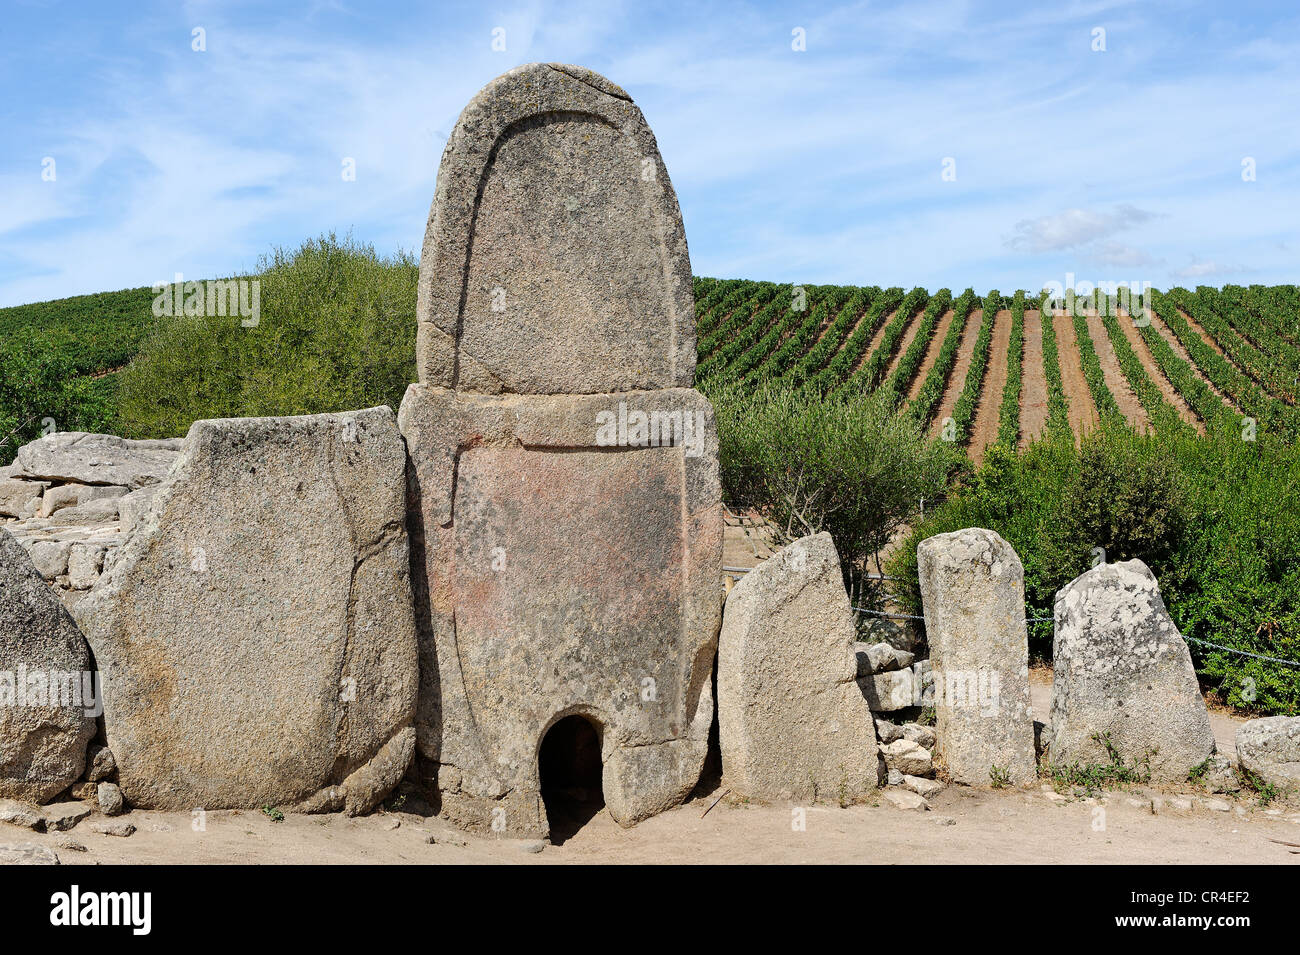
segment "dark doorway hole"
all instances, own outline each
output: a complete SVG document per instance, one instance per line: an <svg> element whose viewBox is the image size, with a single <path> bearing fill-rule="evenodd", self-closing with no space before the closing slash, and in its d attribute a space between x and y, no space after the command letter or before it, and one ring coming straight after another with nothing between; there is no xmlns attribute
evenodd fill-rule
<svg viewBox="0 0 1300 955"><path fill-rule="evenodd" d="M603 808L601 744L597 729L584 717L572 714L554 724L543 739L538 756L541 793L547 813L551 842L558 846L574 835Z"/></svg>

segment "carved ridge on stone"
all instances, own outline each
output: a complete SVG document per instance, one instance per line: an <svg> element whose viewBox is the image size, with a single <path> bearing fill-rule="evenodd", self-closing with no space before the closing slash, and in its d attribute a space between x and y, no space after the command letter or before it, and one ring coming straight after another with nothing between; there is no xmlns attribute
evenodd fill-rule
<svg viewBox="0 0 1300 955"><path fill-rule="evenodd" d="M444 151L423 251L418 306L418 369L422 382L473 391L533 393L598 393L635 390L639 387L690 386L695 357L693 306L688 254L678 204L653 135L640 112L623 90L591 71L562 65L530 64L510 71L488 84L464 109ZM617 374L599 367L514 372L527 377L517 382L501 379L502 362L493 348L487 361L466 344L465 318L485 190L503 146L528 122L566 116L584 116L607 127L632 149L649 175L635 178L636 204L652 220L662 300L657 305L667 338L662 369L637 372L630 367ZM623 262L615 261L609 274L613 281L627 281ZM647 318L638 315L622 319L642 326ZM488 342L500 334L487 324ZM641 170L628 168L623 178L629 179ZM613 249L611 260L623 258Z"/></svg>

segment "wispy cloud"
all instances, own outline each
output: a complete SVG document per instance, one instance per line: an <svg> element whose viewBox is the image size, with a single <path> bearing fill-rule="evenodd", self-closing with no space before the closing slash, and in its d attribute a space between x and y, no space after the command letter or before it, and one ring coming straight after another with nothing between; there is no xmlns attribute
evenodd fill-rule
<svg viewBox="0 0 1300 955"><path fill-rule="evenodd" d="M1075 208L1065 210L1059 213L1016 222L1014 233L1004 241L1008 248L1035 254L1045 252L1079 248L1109 238L1117 233L1154 219L1154 213L1126 204L1107 212Z"/></svg>
<svg viewBox="0 0 1300 955"><path fill-rule="evenodd" d="M703 274L864 283L1038 288L1044 279L1087 268L1139 270L1161 285L1214 262L1249 262L1259 281L1296 281L1293 248L1300 225L1300 58L1288 56L1290 15L1245 14L1225 27L1210 4L1100 2L1053 5L966 0L846 3L816 11L726 2L708 7L531 1L488 9L467 2L408 9L392 3L319 3L287 10L246 3L141 4L128 12L87 9L71 34L40 7L19 7L0 41L0 83L43 91L0 113L0 305L147 283L173 275L218 276L252 266L259 254L329 229L348 229L384 250L419 248L443 145L460 109L487 80L520 62L580 62L610 76L634 96L654 128L682 205L694 267ZM57 159L57 181L39 178L44 156ZM191 50L191 30L206 29L206 51ZM1095 27L1107 30L1107 52L1091 49ZM1243 156L1256 160L1256 180L1241 179ZM790 47L795 27L805 29L807 50ZM343 160L355 160L356 181L341 177ZM505 51L492 49L493 29L504 30ZM946 158L954 160L955 181L941 176Z"/></svg>
<svg viewBox="0 0 1300 955"><path fill-rule="evenodd" d="M1230 265L1211 260L1195 261L1184 267L1173 270L1172 274L1182 280L1192 281L1215 277L1226 277L1251 273L1251 269L1242 265Z"/></svg>

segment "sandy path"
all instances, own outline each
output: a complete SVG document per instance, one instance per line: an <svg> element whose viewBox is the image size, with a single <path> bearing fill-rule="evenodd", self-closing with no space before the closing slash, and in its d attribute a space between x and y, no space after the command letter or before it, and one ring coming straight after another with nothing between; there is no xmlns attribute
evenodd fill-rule
<svg viewBox="0 0 1300 955"><path fill-rule="evenodd" d="M938 352L954 318L954 311L950 308L942 315L937 323L927 348L926 353L910 385L908 393L908 402L915 400L930 370L937 359Z"/></svg>
<svg viewBox="0 0 1300 955"><path fill-rule="evenodd" d="M701 818L722 791L714 790L628 830L618 826L604 809L563 845L525 852L524 841L461 833L442 820L398 812L354 818L339 815L288 815L278 824L256 811L209 812L202 831L193 831L191 814L134 811L121 818L139 830L127 839L95 834L82 825L68 833L38 834L0 823L0 842L35 842L53 847L64 864L133 863L210 864L237 863L356 864L777 863L1141 863L1300 864L1300 859L1269 839L1300 843L1300 803L1280 803L1264 811L1247 798L1222 797L1233 807L1227 812L1209 810L1191 787L1160 789L1136 786L1101 795L1104 829L1096 829L1098 805L1079 797L1057 804L1037 785L1018 790L995 791L950 787L931 800L932 812L900 811L878 796L858 807L806 806L806 830L795 831L791 806L752 806L726 796ZM1036 668L1029 675L1034 717L1044 719L1050 707L1051 670ZM1220 750L1231 753L1238 717L1211 710L1211 724ZM1179 794L1193 798L1192 810L1175 810L1163 800ZM86 847L83 853L59 847L68 838Z"/></svg>
<svg viewBox="0 0 1300 955"><path fill-rule="evenodd" d="M1151 317L1151 327L1155 329L1168 344L1176 355L1191 366L1194 375L1201 381L1222 401L1237 414L1241 413L1235 402L1218 389L1204 374L1174 333L1153 310Z"/></svg>
<svg viewBox="0 0 1300 955"><path fill-rule="evenodd" d="M50 845L64 864L278 864L857 863L1137 863L1300 864L1300 858L1270 839L1300 843L1300 805L1292 800L1261 810L1251 798L1220 797L1230 804L1229 812L1211 810L1191 787L1135 787L1103 793L1095 802L1077 795L1055 803L1039 785L999 792L951 786L931 800L932 812L898 810L879 796L845 809L826 804L804 807L805 829L796 829L791 805L755 806L738 801L716 789L628 830L619 827L604 809L563 845L525 852L526 841L461 833L442 820L397 811L356 818L340 815L288 815L278 824L256 810L207 812L199 832L190 813L133 811L120 818L138 829L128 839L92 833L85 822L67 833L37 833L0 823L0 842ZM1035 667L1029 674L1034 716L1044 720L1050 703L1050 670ZM1230 753L1238 717L1211 709L1211 724L1220 749ZM1174 810L1166 800L1175 794L1193 798L1192 809ZM86 851L67 849L68 841L79 843Z"/></svg>
<svg viewBox="0 0 1300 955"><path fill-rule="evenodd" d="M1162 371L1152 355L1149 348L1129 315L1121 312L1117 318L1117 323L1149 376L1159 390L1165 401L1173 407L1184 421L1196 428L1199 434L1205 434L1204 425Z"/></svg>
<svg viewBox="0 0 1300 955"><path fill-rule="evenodd" d="M1024 317L1024 345L1022 390L1020 412L1020 448L1024 447L1041 434L1045 427L1048 414L1048 391L1043 362L1041 316L1037 309L1026 309Z"/></svg>
<svg viewBox="0 0 1300 955"><path fill-rule="evenodd" d="M1296 864L1300 859L1269 839L1300 842L1300 816L1292 806L1271 815L1240 799L1232 812L1213 812L1201 806L1179 812L1162 803L1153 815L1149 801L1166 795L1140 787L1104 794L1104 831L1095 830L1095 806L1081 799L1055 804L1037 787L997 792L952 786L933 798L931 812L898 810L877 796L875 805L805 807L806 830L794 830L792 807L734 804L726 797L702 818L716 791L625 830L603 810L566 843L529 854L521 841L459 833L440 820L396 812L363 817L290 815L277 824L257 812L209 812L205 831L193 832L189 813L132 812L121 818L139 829L129 838L104 836L77 828L66 834L35 834L0 823L5 842L30 842L52 846L63 864L280 864L871 863L1139 863ZM68 837L87 847L83 853L58 847Z"/></svg>
<svg viewBox="0 0 1300 955"><path fill-rule="evenodd" d="M1145 432L1153 430L1147 414L1123 373L1101 315L1089 314L1085 320L1102 370L1105 383L1129 426L1139 431Z"/></svg>
<svg viewBox="0 0 1300 955"><path fill-rule="evenodd" d="M969 445L970 455L977 466L982 463L986 448L997 440L1000 422L1000 411L1009 370L1008 353L1010 343L1012 320L1010 310L1001 310L995 315L989 360L972 428L972 435Z"/></svg>
<svg viewBox="0 0 1300 955"><path fill-rule="evenodd" d="M903 357L914 340L924 319L928 306L928 301L926 305L917 310L908 324L884 375L881 380L887 382L895 372Z"/></svg>
<svg viewBox="0 0 1300 955"><path fill-rule="evenodd" d="M1098 419L1083 372L1080 355L1071 317L1067 315L1051 316L1057 338L1058 356L1064 392L1069 408L1069 424L1077 439L1096 426Z"/></svg>
<svg viewBox="0 0 1300 955"><path fill-rule="evenodd" d="M932 422L932 436L936 436L941 432L944 419L952 416L957 401L964 387L983 316L983 308L976 308L971 312L963 329L954 364L949 374L943 396L935 412Z"/></svg>

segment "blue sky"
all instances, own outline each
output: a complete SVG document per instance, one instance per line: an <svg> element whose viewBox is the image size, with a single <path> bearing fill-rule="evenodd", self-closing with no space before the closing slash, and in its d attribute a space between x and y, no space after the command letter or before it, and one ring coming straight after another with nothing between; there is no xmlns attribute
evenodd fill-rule
<svg viewBox="0 0 1300 955"><path fill-rule="evenodd" d="M260 254L330 230L347 231L385 251L419 249L444 141L464 103L492 77L522 62L559 61L587 65L625 87L647 115L680 198L695 273L789 281L1014 290L1077 279L1184 284L1300 282L1300 7L1284 4L1170 2L753 4L320 2L316 3L69 3L6 0L0 67L0 306L189 277L223 276L254 267ZM356 180L343 181L343 158L356 160ZM505 51L492 50L494 28L504 29ZM806 50L792 49L796 27L806 36ZM207 49L191 49L199 27ZM956 178L941 175L951 157Z"/></svg>

